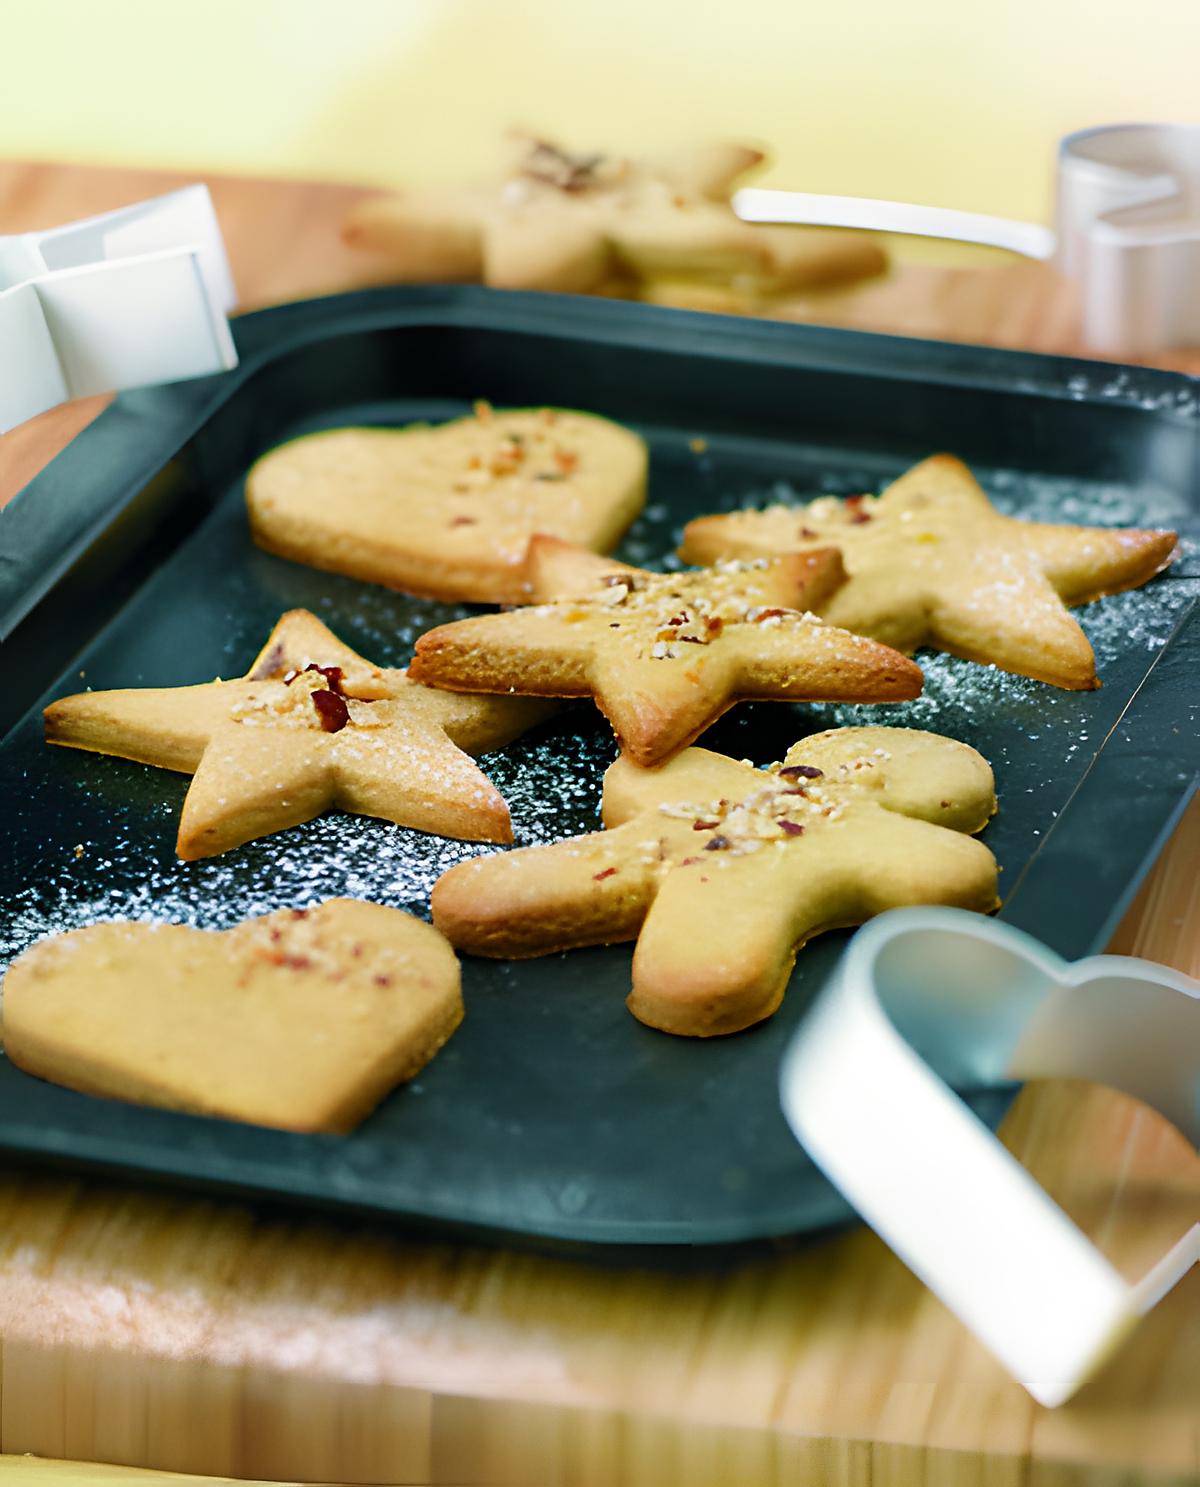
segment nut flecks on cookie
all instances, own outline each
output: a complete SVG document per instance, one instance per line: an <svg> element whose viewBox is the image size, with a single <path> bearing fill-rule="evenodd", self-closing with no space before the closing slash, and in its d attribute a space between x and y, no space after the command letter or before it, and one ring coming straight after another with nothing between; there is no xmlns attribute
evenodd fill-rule
<svg viewBox="0 0 1200 1487"><path fill-rule="evenodd" d="M17 958L3 978L5 1054L27 1072L86 1093L299 1131L345 1131L359 1122L396 1083L413 1077L448 1039L462 1019L459 963L443 936L423 922L395 909L352 900L332 900L306 910L283 910L218 933L171 924L101 923L42 941Z"/></svg>
<svg viewBox="0 0 1200 1487"><path fill-rule="evenodd" d="M699 144L662 157L639 159L603 154L573 154L546 140L518 138L503 178L474 188L429 188L369 199L353 209L342 230L348 243L386 254L394 277L414 281L479 280L499 288L637 294L639 286L681 279L696 287L726 288L745 299L821 283L878 274L887 262L873 235L750 224L739 220L728 203L736 180L764 159L760 151L729 143Z"/></svg>
<svg viewBox="0 0 1200 1487"><path fill-rule="evenodd" d="M264 835L307 821L333 807L452 837L493 842L511 842L511 818L503 799L470 756L505 744L547 715L547 707L516 699L455 696L411 682L403 671L374 666L345 645L309 612L295 609L282 617L245 677L190 686L89 692L60 699L44 710L46 741L194 774L180 819L176 852L186 860L217 854Z"/></svg>
<svg viewBox="0 0 1200 1487"><path fill-rule="evenodd" d="M983 758L963 743L915 730L870 727L829 731L804 739L767 772L702 749L690 748L655 770L640 769L624 758L611 765L604 782L603 831L546 846L480 858L452 867L434 887L433 922L462 951L493 957L522 957L637 938L629 1008L642 1022L668 1032L705 1037L739 1030L772 1014L780 1004L799 946L824 929L857 924L892 906L941 903L986 912L998 906L993 855L969 834L981 830L996 808L992 772Z"/></svg>
<svg viewBox="0 0 1200 1487"><path fill-rule="evenodd" d="M849 579L820 609L828 620L908 652L925 645L1073 690L1098 686L1091 644L1066 608L1144 583L1173 560L1175 533L1032 523L998 514L965 465L952 456L939 454L915 466L877 497L820 498L801 508L779 507L699 518L686 526L680 554L690 561L743 558L835 545L842 552Z"/></svg>
<svg viewBox="0 0 1200 1487"><path fill-rule="evenodd" d="M246 498L252 534L259 545L283 557L408 592L454 601L519 602L527 544L535 532L549 533L604 553L613 547L644 505L647 459L645 443L627 428L591 414L552 409L495 410L481 401L470 416L435 427L334 429L302 437L268 452L252 467L246 482Z"/></svg>
<svg viewBox="0 0 1200 1487"><path fill-rule="evenodd" d="M528 565L530 598L548 601L500 614L474 617L437 628L419 639L410 672L415 679L454 689L552 696L592 696L615 730L623 750L639 763L650 766L688 744L737 700L757 698L881 701L914 698L923 685L919 667L889 648L828 625L809 611L834 591L844 575L835 550L724 564L692 573L653 574L597 557L550 538L531 542Z"/></svg>

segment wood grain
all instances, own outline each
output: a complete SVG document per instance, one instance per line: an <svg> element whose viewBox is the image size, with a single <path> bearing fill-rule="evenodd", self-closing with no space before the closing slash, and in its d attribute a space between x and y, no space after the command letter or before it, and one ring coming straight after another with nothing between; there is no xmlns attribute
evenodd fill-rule
<svg viewBox="0 0 1200 1487"><path fill-rule="evenodd" d="M0 1449L58 1458L120 1462L186 1472L304 1481L717 1487L798 1484L967 1484L1196 1483L1200 1478L1200 1272L1194 1270L1075 1401L1053 1413L1036 1406L870 1233L703 1262L681 1274L617 1265L602 1268L498 1250L435 1243L384 1225L296 1217L267 1209L0 1169ZM1058 1083L1026 1087L1005 1124L1002 1138L1127 1276L1138 1275L1200 1216L1200 1160L1174 1129L1138 1103L1090 1085ZM1061 351L1078 350L1076 313L1068 288L1041 264L973 272L904 268L878 284L793 305L790 313L836 323ZM220 179L210 182L245 306L376 281L383 270L341 246L335 223L360 192L352 187ZM1113 947L1200 973L1200 802L1194 802L1119 929ZM148 172L0 164L0 233L49 224L167 190L187 179ZM99 411L101 399L55 411L0 439L0 502L18 488ZM43 1463L46 1487L88 1482L74 1465ZM1200 371L1200 353L1171 357L1172 364ZM4 1458L0 1471L15 1479L26 1463Z"/></svg>

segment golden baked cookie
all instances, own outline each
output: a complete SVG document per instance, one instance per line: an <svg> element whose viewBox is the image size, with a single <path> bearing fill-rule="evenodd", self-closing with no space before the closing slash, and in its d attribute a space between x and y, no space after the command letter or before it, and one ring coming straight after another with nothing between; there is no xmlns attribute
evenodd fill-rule
<svg viewBox="0 0 1200 1487"><path fill-rule="evenodd" d="M304 436L271 450L252 467L246 482L247 507L253 539L265 549L289 559L411 593L452 601L495 603L519 602L525 549L534 532L547 532L603 553L615 546L644 505L647 458L645 443L630 430L592 414L544 408L496 411L481 401L470 416L436 427L417 425L404 429L342 428Z"/></svg>
<svg viewBox="0 0 1200 1487"><path fill-rule="evenodd" d="M459 963L437 930L398 910L341 898L304 910L283 910L217 933L174 924L99 923L42 941L17 957L3 978L4 1051L14 1064L34 1075L85 1093L298 1131L347 1131L359 1122L397 1082L412 1078L444 1044L462 1019Z"/></svg>
<svg viewBox="0 0 1200 1487"><path fill-rule="evenodd" d="M283 615L244 678L182 687L88 692L57 700L44 711L46 741L117 756L195 775L183 805L176 850L186 860L209 856L316 817L331 806L450 837L495 842L512 841L511 821L506 803L469 756L505 745L548 714L547 707L511 698L463 697L410 682L404 671L374 666L337 639L313 614L295 609Z"/></svg>
<svg viewBox="0 0 1200 1487"><path fill-rule="evenodd" d="M826 600L843 578L840 560L832 549L724 565L689 573L654 574L604 559L552 539L538 537L530 545L528 566L530 598L549 601L499 614L473 617L433 629L418 640L409 673L414 679L450 689L564 697L591 696L613 726L623 750L639 764L653 765L688 744L739 699L888 701L916 697L923 686L920 669L890 649L826 624L808 610Z"/></svg>
<svg viewBox="0 0 1200 1487"><path fill-rule="evenodd" d="M411 281L472 280L503 288L636 294L638 285L666 278L756 296L881 273L887 262L875 236L850 232L750 224L737 219L728 202L737 178L764 159L760 151L731 143L703 144L657 158L633 159L603 154L572 154L545 140L519 138L500 180L473 188L431 188L369 199L354 208L342 227L346 242L384 254L394 278Z"/></svg>
<svg viewBox="0 0 1200 1487"><path fill-rule="evenodd" d="M923 645L1068 689L1098 687L1092 646L1067 608L1144 583L1172 562L1177 542L1175 533L1033 523L999 514L962 461L944 453L919 462L878 496L822 497L798 508L780 506L696 519L686 526L680 555L693 562L756 557L835 545L843 556L849 580L820 607L827 621L875 638L908 653Z"/></svg>
<svg viewBox="0 0 1200 1487"><path fill-rule="evenodd" d="M920 731L871 727L834 730L804 739L766 773L722 755L692 747L653 771L620 759L607 770L603 798L604 831L554 844L483 857L455 866L440 878L432 894L433 921L459 950L490 957L527 957L583 946L637 940L628 1007L642 1022L668 1032L696 1036L731 1033L769 1016L779 1007L799 946L821 930L857 924L890 907L940 903L986 912L998 906L993 854L967 834L980 831L996 809L992 773L984 758L962 743Z"/></svg>

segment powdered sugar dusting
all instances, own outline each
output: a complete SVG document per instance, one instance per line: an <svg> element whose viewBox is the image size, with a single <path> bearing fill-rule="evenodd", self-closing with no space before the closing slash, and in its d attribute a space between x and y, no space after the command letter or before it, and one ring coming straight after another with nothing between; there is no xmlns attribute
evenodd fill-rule
<svg viewBox="0 0 1200 1487"><path fill-rule="evenodd" d="M44 748L31 732L6 747L8 819L0 823L0 859L13 863L0 913L0 967L46 934L116 917L224 928L247 917L340 895L357 896L427 916L431 886L448 867L496 848L453 841L338 812L197 864L176 861L172 849L186 779L134 764ZM917 654L926 676L924 695L910 702L875 706L764 704L738 707L702 743L762 763L781 757L799 736L835 725L906 725L947 734L978 746L995 768L1002 807L986 838L1003 862L1018 868L1062 804L1198 588L1173 574L1075 611L1095 649L1103 690L1076 694L927 650ZM240 674L284 606L311 607L343 639L379 665L404 665L422 631L475 611L402 596L267 557L248 548L238 490L204 530L203 559L173 560L147 584L140 612L149 624L179 623L185 664L160 673L87 669L96 686L172 684ZM590 705L580 704L480 763L510 805L518 846L547 842L597 827L602 773L616 753L611 733ZM792 483L738 480L737 460L725 477L716 440L701 460L690 459L667 499L648 507L618 555L627 561L670 571L682 521L701 513L825 493L841 495L878 490L895 469L846 463ZM1182 495L1159 484L1140 489L981 468L976 472L1000 511L1036 519L1100 525L1175 526L1191 552L1196 523ZM190 602L239 620L216 631L219 649L200 657L187 651ZM1029 811L1008 810L1014 801L1028 797Z"/></svg>
<svg viewBox="0 0 1200 1487"><path fill-rule="evenodd" d="M0 968L43 936L106 920L178 923L217 930L282 907L302 907L337 896L361 898L428 917L430 891L439 876L459 861L498 850L493 844L454 841L369 818L336 812L213 858L190 863L147 855L145 817L116 812L104 839L76 841L69 849L40 855L40 874L10 896L0 917ZM598 782L616 750L603 726L576 728L567 719L482 759L481 764L510 805L517 846L536 845L597 826ZM168 843L174 840L176 806L164 803L149 826Z"/></svg>
<svg viewBox="0 0 1200 1487"><path fill-rule="evenodd" d="M1082 481L1004 468L972 465L972 471L998 512L1029 521L1108 527L1171 528L1179 531L1182 553L1189 557L1200 551L1200 522L1184 490L1158 482L1139 488L1116 482ZM739 493L728 493L712 510L762 509L774 505L802 508L818 497L881 493L890 480L880 478L878 471L865 468L822 472L806 489L791 481L778 481Z"/></svg>

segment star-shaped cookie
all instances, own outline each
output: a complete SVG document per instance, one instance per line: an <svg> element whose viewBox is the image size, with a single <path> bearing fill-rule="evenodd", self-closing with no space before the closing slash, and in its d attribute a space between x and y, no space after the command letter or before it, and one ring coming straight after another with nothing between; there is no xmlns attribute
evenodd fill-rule
<svg viewBox="0 0 1200 1487"><path fill-rule="evenodd" d="M437 628L418 639L410 672L413 679L456 690L564 697L592 696L614 728L623 750L639 764L653 765L689 743L739 699L887 701L913 698L922 690L920 668L891 649L822 622L809 610L829 597L843 579L840 558L831 550L729 563L691 573L654 574L605 559L553 539L538 537L530 545L528 564L530 597L548 601L498 614L473 617Z"/></svg>
<svg viewBox="0 0 1200 1487"><path fill-rule="evenodd" d="M316 817L330 806L450 837L502 843L513 840L509 812L502 797L469 756L502 746L547 715L547 707L511 698L463 697L415 684L401 671L374 666L341 642L310 612L295 609L283 615L244 678L182 687L88 692L56 700L43 713L47 742L118 756L194 775L182 809L176 851L185 861L209 856Z"/></svg>
<svg viewBox="0 0 1200 1487"><path fill-rule="evenodd" d="M1000 515L962 462L944 453L919 463L877 497L820 498L801 508L781 507L699 518L686 526L680 555L693 562L752 557L836 545L842 553L849 579L820 609L826 619L910 653L922 644L1072 690L1098 687L1092 646L1067 608L1144 583L1173 560L1175 533L1034 523Z"/></svg>
<svg viewBox="0 0 1200 1487"><path fill-rule="evenodd" d="M857 924L889 907L941 903L985 912L997 907L996 864L988 849L968 835L982 829L995 809L992 773L984 758L962 743L919 731L873 727L835 730L806 738L768 771L695 747L656 769L644 770L621 758L607 771L603 799L604 831L554 844L475 859L445 873L432 891L433 921L459 950L490 957L528 957L565 949L637 939L628 1007L642 1022L668 1032L697 1036L734 1032L770 1015L779 1007L799 946L824 929Z"/></svg>
<svg viewBox="0 0 1200 1487"><path fill-rule="evenodd" d="M604 553L614 547L644 505L647 457L644 441L625 427L596 415L552 408L496 410L479 401L472 415L434 427L332 429L304 436L271 450L252 467L245 486L251 532L258 545L283 557L411 593L447 600L486 603L520 602L524 559L530 536L543 531Z"/></svg>
<svg viewBox="0 0 1200 1487"><path fill-rule="evenodd" d="M432 188L370 199L355 208L342 228L349 243L385 253L394 277L406 280L480 280L494 287L582 292L627 292L641 280L682 277L764 292L877 274L887 265L884 255L871 235L749 224L737 218L728 204L735 180L764 158L759 151L734 144L702 144L662 158L637 160L602 154L572 154L545 140L518 138L502 180L472 188Z"/></svg>

